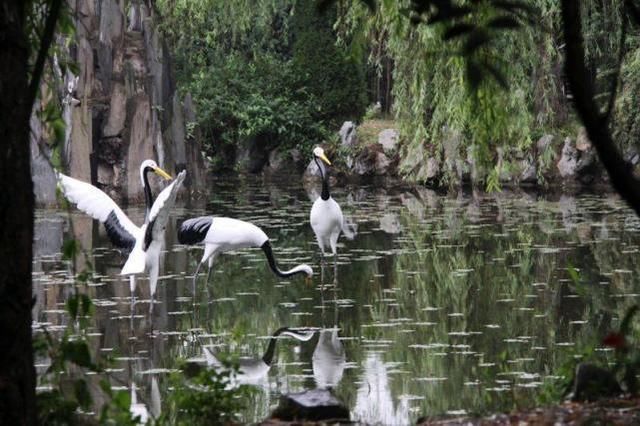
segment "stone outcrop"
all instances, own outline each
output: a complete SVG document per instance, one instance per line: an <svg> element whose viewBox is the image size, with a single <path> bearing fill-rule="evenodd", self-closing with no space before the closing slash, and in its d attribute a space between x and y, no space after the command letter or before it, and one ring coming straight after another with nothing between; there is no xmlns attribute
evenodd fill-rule
<svg viewBox="0 0 640 426"><path fill-rule="evenodd" d="M355 123L351 121L347 121L343 123L343 124L339 132L341 143L342 146L346 146L350 147L354 146L357 142L357 138L356 127Z"/></svg>
<svg viewBox="0 0 640 426"><path fill-rule="evenodd" d="M557 168L561 177L564 178L574 177L576 173L576 170L578 162L578 152L574 145L572 140L568 137L564 139L564 144L561 152L561 156L560 160L557 164Z"/></svg>
<svg viewBox="0 0 640 426"><path fill-rule="evenodd" d="M155 159L161 167L173 174L187 168L188 174L186 186L196 190L204 181L204 166L196 139L187 133L186 123L195 121L193 103L189 96L183 100L176 92L172 78L169 53L155 26L154 10L143 1L104 0L100 2L80 2L71 4L71 14L76 17L76 34L68 53L71 60L78 64L79 73L76 77L69 72L64 77L66 91L63 115L67 128L62 154L62 162L71 176L84 180L100 187L117 201L143 199L143 194L138 172L140 163L147 158ZM39 204L48 203L47 199L36 193ZM153 181L156 192L160 189L159 182Z"/></svg>
<svg viewBox="0 0 640 426"><path fill-rule="evenodd" d="M399 139L398 131L394 129L385 129L380 132L378 136L378 142L383 148L385 153L390 153L394 152L397 148L397 146Z"/></svg>
<svg viewBox="0 0 640 426"><path fill-rule="evenodd" d="M275 409L270 418L261 424L269 424L276 421L297 422L303 421L341 423L350 421L350 414L349 409L336 398L329 390L319 389L315 389L281 396L279 406Z"/></svg>

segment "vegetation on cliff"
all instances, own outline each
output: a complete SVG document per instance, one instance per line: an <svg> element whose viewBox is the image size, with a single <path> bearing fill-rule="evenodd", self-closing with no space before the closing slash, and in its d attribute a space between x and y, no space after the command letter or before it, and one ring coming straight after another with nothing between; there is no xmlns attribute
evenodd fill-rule
<svg viewBox="0 0 640 426"><path fill-rule="evenodd" d="M383 111L396 120L403 148L399 160L400 173L408 180L425 181L430 158L443 165L440 184L458 183L471 165L477 168L475 180L491 185L502 172L521 160L536 154L534 144L544 134L575 138L578 132L577 120L570 111L571 94L563 70L564 46L560 5L542 0L515 3L532 13L518 17L516 24L489 3L469 18L471 23L487 29L477 47L447 22L417 26L409 2L379 1L372 10L365 1L329 2L321 16L312 2L273 0L254 3L207 0L192 2L166 0L159 3L176 61L180 89L192 92L199 107L198 121L210 155L234 152L236 145L254 137L269 150L277 146L302 148L321 141L332 141L342 119L362 120L364 106L380 102ZM633 96L638 85L638 39L625 23L622 0L587 1L582 9L586 57L600 106L606 110L613 79L619 72L622 81L612 112L612 131L623 148L629 149L640 133ZM620 70L616 65L625 52ZM221 157L228 162L232 154Z"/></svg>

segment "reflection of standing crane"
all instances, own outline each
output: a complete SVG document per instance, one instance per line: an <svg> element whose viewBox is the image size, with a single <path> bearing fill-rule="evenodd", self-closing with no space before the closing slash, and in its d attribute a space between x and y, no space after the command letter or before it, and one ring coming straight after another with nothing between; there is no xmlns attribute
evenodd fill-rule
<svg viewBox="0 0 640 426"><path fill-rule="evenodd" d="M267 375L271 367L275 352L277 342L281 336L288 336L300 341L308 341L313 337L314 331L306 330L297 330L286 327L282 327L273 333L271 337L267 348L264 354L261 358L241 358L239 361L239 373L236 377L238 384L253 384L259 381ZM211 350L203 345L202 347L206 359L207 365L217 370L223 370L227 368L223 365L211 351Z"/></svg>
<svg viewBox="0 0 640 426"><path fill-rule="evenodd" d="M138 402L137 385L132 381L131 388L131 399L130 412L133 419L137 419L139 424L145 424L150 420L150 416L156 418L160 415L161 409L161 401L157 378L155 375L151 378L151 398L150 405L151 413L144 402Z"/></svg>
<svg viewBox="0 0 640 426"><path fill-rule="evenodd" d="M334 264L334 298L333 302L334 306L333 328L324 328L324 309L325 305L324 296L322 296L321 306L322 304L323 327L320 331L318 341L312 357L312 365L314 377L317 387L323 389L330 389L336 387L342 378L346 364L346 357L344 347L338 336L339 329L338 320L338 306L336 297L337 283L337 264ZM324 263L321 267L321 295L324 295Z"/></svg>
<svg viewBox="0 0 640 426"><path fill-rule="evenodd" d="M127 339L129 346L128 374L130 383L130 405L129 410L132 418L137 420L140 425L146 424L151 420L160 416L161 412L161 398L160 394L157 374L150 374L155 364L156 345L160 339L150 338L151 345L149 352L149 356L145 358L135 356L135 343L138 342L138 338L133 327L133 311L131 314L131 326L129 339ZM136 378L142 382L146 377L150 377L150 395L149 399L139 397L138 391L142 391L146 386L139 387ZM143 367L145 360L148 362L147 368Z"/></svg>

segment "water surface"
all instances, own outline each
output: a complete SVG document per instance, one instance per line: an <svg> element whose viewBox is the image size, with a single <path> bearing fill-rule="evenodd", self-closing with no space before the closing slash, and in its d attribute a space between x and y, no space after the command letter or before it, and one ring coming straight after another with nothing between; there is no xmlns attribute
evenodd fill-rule
<svg viewBox="0 0 640 426"><path fill-rule="evenodd" d="M179 204L167 233L167 248L153 312L150 316L147 281L139 282L133 317L128 282L118 275L125 258L110 246L102 227L79 212L37 211L34 271L36 331L42 326L55 333L67 326L63 303L73 290L72 265L61 260L62 241L74 234L86 252L75 265L81 270L86 259L94 265L98 278L86 290L97 306L90 330L94 353L116 358L110 374L114 385L124 388L136 384L140 398L147 403L166 393L166 374L182 359L204 360L201 342L219 355L261 358L271 334L283 326L317 328L312 340L279 339L271 369L247 380L257 389L242 416L245 421L260 421L277 405L280 394L327 387L350 408L353 418L367 423L408 424L423 415L477 413L531 406L542 385L555 381L560 365L615 326L624 308L638 301L640 220L614 195L542 196L520 193L439 195L425 188L350 186L333 189L333 195L358 230L353 241L340 238L339 257L321 260L307 219L316 189L312 184L308 194L301 184L269 184L254 179L212 184L208 199ZM251 249L218 256L208 288L201 273L194 299L190 281L203 249L178 245L175 236L176 225L186 218L206 214L223 215L251 221L265 229L283 268L305 261L317 271L310 286L301 278L285 281L272 275L260 250ZM136 224L142 221L144 209L137 207L126 210ZM578 270L579 282L572 279L568 269ZM43 372L48 360L38 360L38 370Z"/></svg>

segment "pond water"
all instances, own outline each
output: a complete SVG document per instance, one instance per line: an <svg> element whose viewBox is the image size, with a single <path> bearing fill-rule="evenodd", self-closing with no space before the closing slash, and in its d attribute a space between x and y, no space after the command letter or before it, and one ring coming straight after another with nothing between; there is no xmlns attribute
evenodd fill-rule
<svg viewBox="0 0 640 426"><path fill-rule="evenodd" d="M63 305L73 290L72 266L60 259L63 240L75 234L86 254L76 261L79 270L87 259L95 266L96 280L86 290L97 306L90 329L92 348L99 357L110 356L116 359L110 372L113 385L125 388L135 383L140 400L152 405L167 394L166 374L182 359L204 360L202 342L216 355L262 358L271 334L281 327L307 327L317 330L309 341L279 338L272 365L246 380L256 388L242 420L256 421L266 417L277 404L281 394L328 387L350 409L352 418L366 423L409 424L421 416L489 412L533 405L538 392L556 379L560 366L616 326L626 307L638 301L640 221L615 195L544 196L522 193L440 195L424 188L359 186L334 187L333 196L358 229L352 242L341 237L337 264L331 257L321 261L307 216L319 185L273 184L253 179L212 183L209 199L179 203L167 232L167 249L153 311L150 315L147 280L139 280L135 313L131 315L129 282L118 275L125 258L109 244L102 227L79 212L37 211L34 271L36 333L42 325L55 334L68 324ZM217 258L208 288L201 273L194 299L190 281L203 249L178 245L175 236L176 225L186 218L205 214L223 215L251 221L262 227L272 240L275 254L282 266L309 262L316 272L310 285L301 276L285 282L270 273L261 251L253 249L224 254ZM126 211L139 224L145 212L139 207ZM38 372L46 369L46 360L38 360Z"/></svg>

